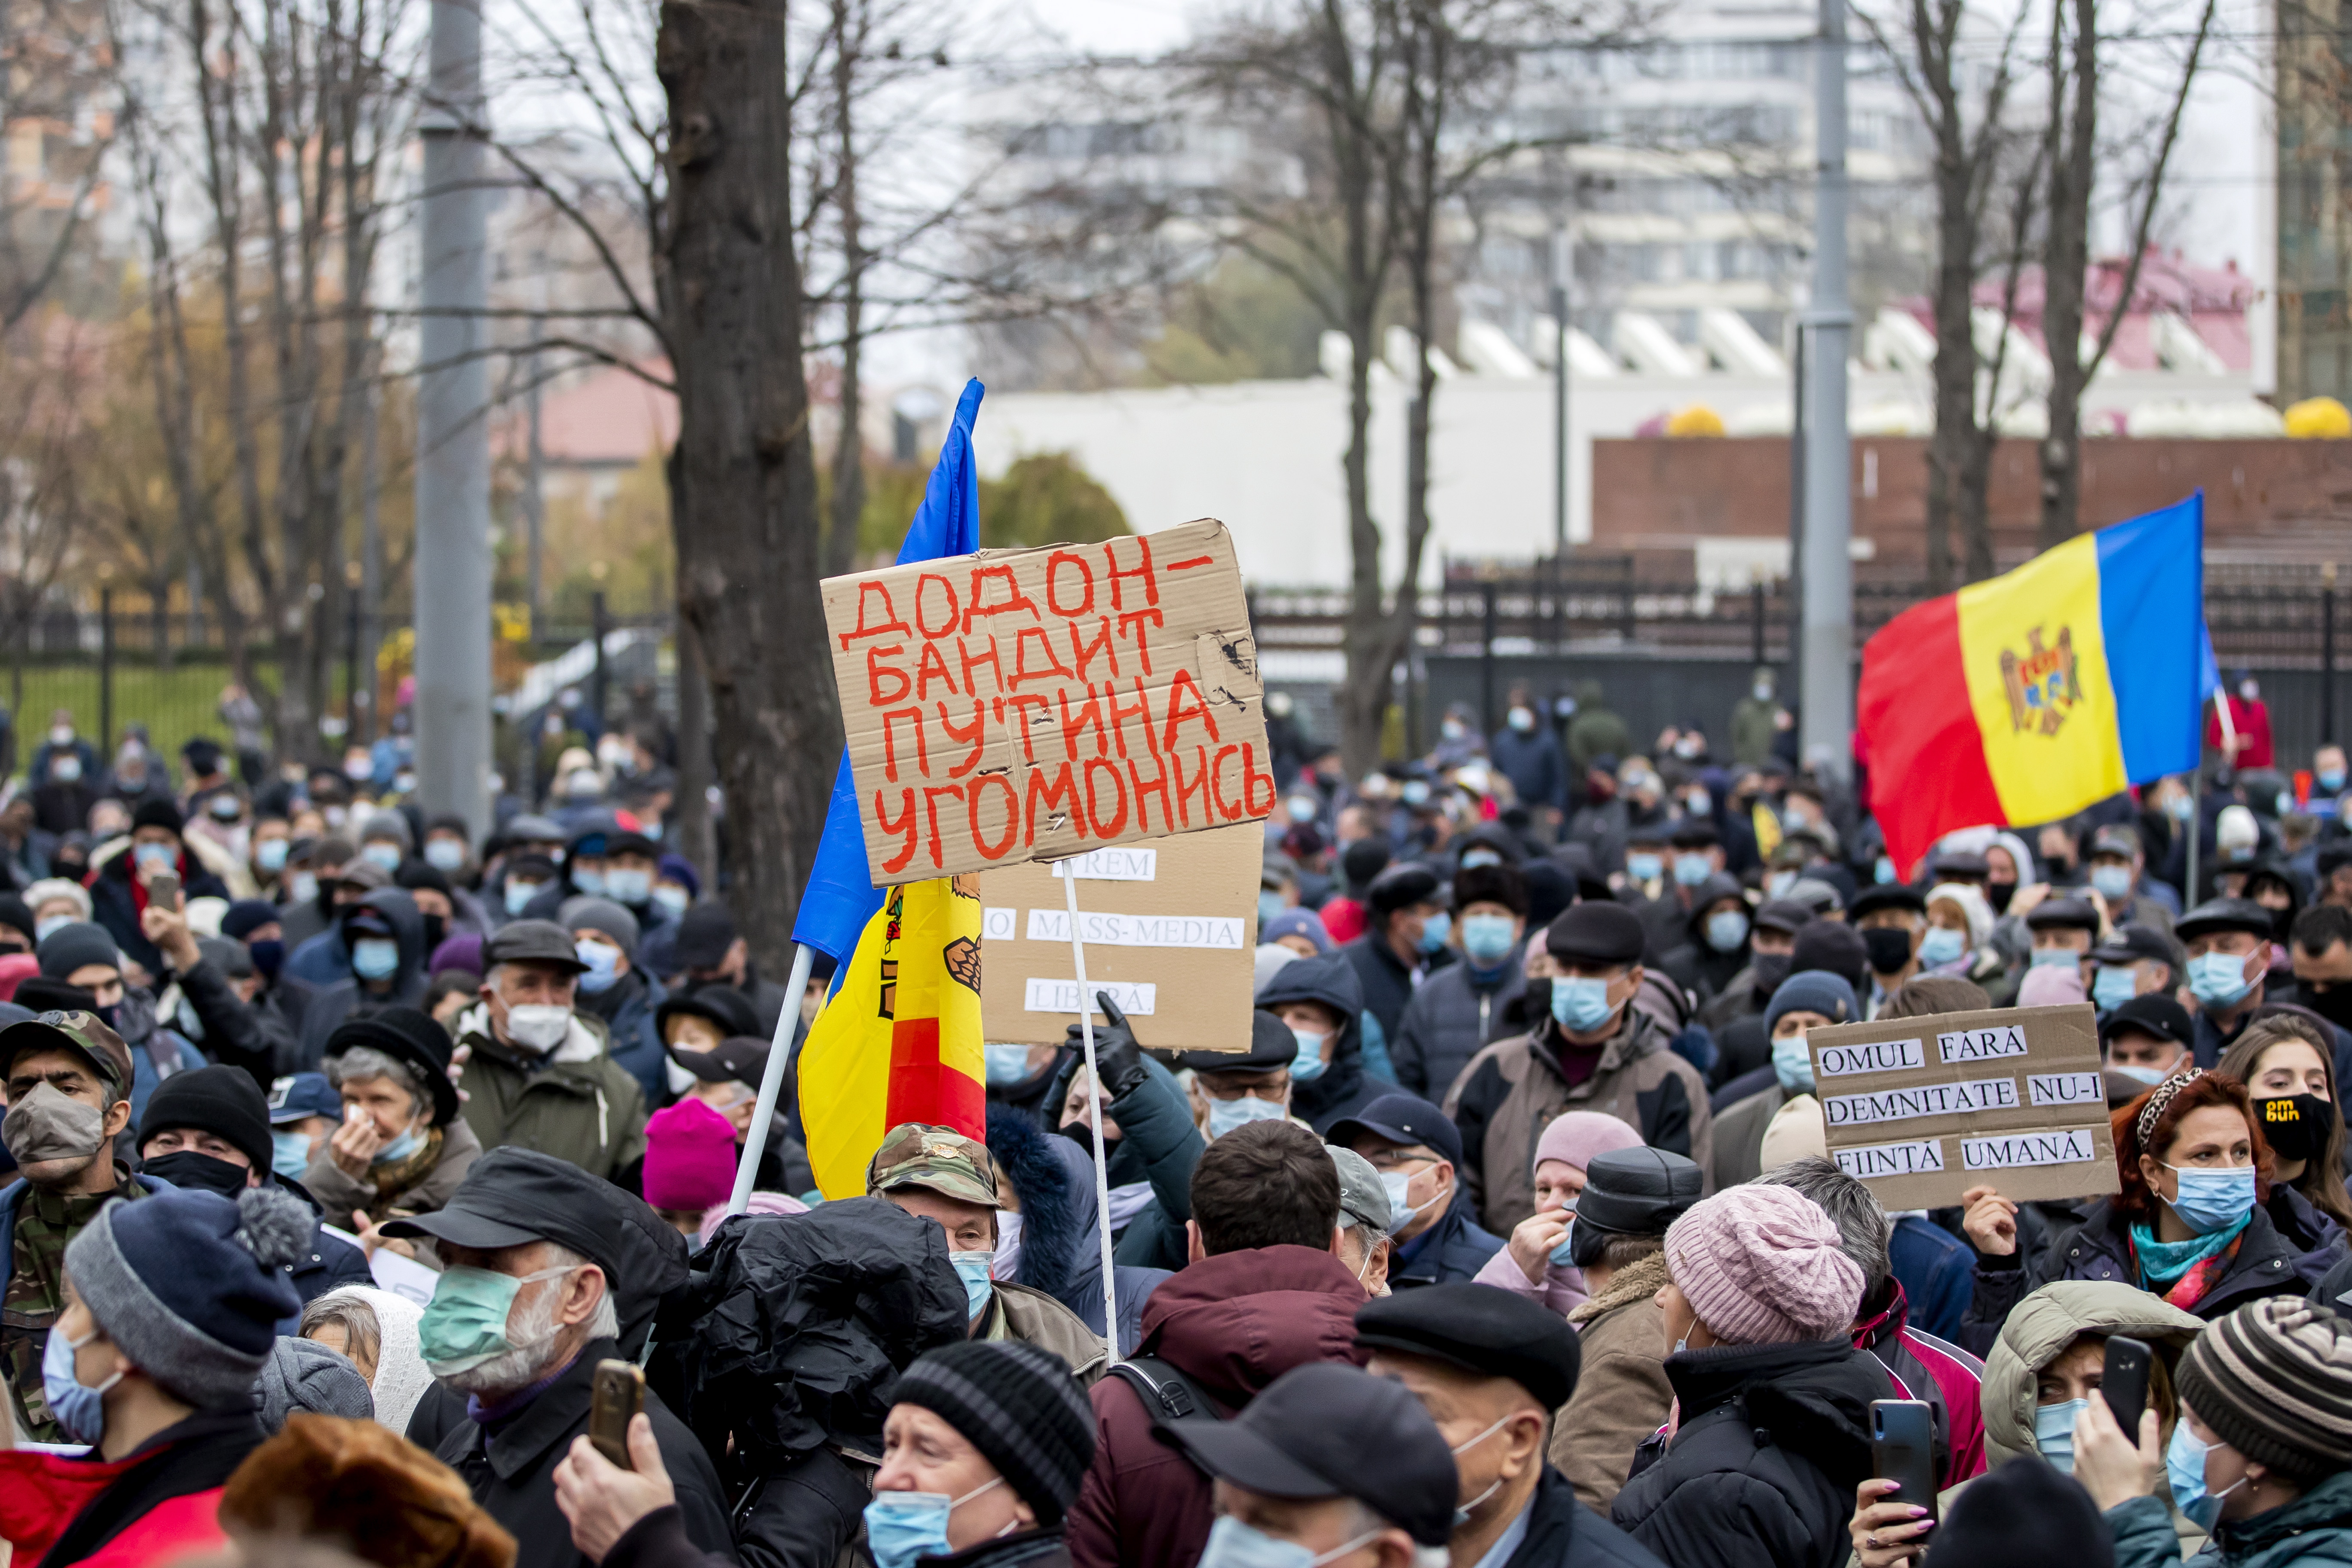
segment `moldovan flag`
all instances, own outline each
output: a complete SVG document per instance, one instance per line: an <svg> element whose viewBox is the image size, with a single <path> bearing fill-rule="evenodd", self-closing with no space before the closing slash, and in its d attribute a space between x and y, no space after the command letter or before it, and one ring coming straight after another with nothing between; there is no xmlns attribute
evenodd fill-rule
<svg viewBox="0 0 2352 1568"><path fill-rule="evenodd" d="M1856 723L1869 761L1871 803L1895 863L1905 876L1942 834L1967 826L2034 825L2061 818L2126 789L2197 765L2202 699L2202 491L2168 508L2079 536L2004 574L1906 610L1864 646Z"/></svg>
<svg viewBox="0 0 2352 1568"><path fill-rule="evenodd" d="M798 1058L799 1095L812 1166L827 1200L863 1195L867 1164L889 1128L910 1121L944 1126L980 1141L986 1136L981 987L982 911L976 878L966 876L892 886L859 937L853 954L811 1028Z"/></svg>

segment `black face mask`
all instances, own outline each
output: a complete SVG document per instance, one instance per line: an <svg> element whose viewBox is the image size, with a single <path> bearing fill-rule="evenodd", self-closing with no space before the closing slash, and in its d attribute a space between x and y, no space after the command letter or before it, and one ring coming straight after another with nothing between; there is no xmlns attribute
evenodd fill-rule
<svg viewBox="0 0 2352 1568"><path fill-rule="evenodd" d="M2308 982L2300 988L2302 1004L2339 1027L2352 1028L2352 981L2330 982L2325 989L2315 989Z"/></svg>
<svg viewBox="0 0 2352 1568"><path fill-rule="evenodd" d="M2324 1097L2305 1094L2254 1100L2254 1105L2265 1140L2278 1155L2290 1160L2307 1161L2321 1157L2336 1120L2336 1107Z"/></svg>
<svg viewBox="0 0 2352 1568"><path fill-rule="evenodd" d="M1789 977L1793 953L1756 953L1751 961L1758 994L1768 995Z"/></svg>
<svg viewBox="0 0 2352 1568"><path fill-rule="evenodd" d="M1898 972L1909 962L1913 950L1913 935L1908 930L1897 927L1865 928L1861 933L1864 941L1870 970L1880 974L1892 974Z"/></svg>
<svg viewBox="0 0 2352 1568"><path fill-rule="evenodd" d="M1997 913L2005 912L2015 892L2017 884L2013 882L1995 883L1988 881L1984 886L1983 890L1991 908Z"/></svg>
<svg viewBox="0 0 2352 1568"><path fill-rule="evenodd" d="M2273 936L2275 941L2283 945L2288 943L2291 928L2299 911L2291 906L2273 911Z"/></svg>
<svg viewBox="0 0 2352 1568"><path fill-rule="evenodd" d="M233 1200L248 1186L249 1169L213 1156L184 1149L143 1161L142 1170L178 1187L208 1191Z"/></svg>

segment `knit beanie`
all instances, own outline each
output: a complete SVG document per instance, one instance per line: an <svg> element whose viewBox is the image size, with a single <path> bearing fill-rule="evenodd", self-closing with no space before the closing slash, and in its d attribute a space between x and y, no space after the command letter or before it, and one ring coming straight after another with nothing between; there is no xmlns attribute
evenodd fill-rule
<svg viewBox="0 0 2352 1568"><path fill-rule="evenodd" d="M98 1325L137 1369L168 1392L199 1408L245 1405L276 1342L278 1323L299 1311L301 1302L285 1270L307 1250L316 1220L301 1201L277 1188L254 1188L233 1202L212 1193L173 1189L105 1205L65 1248L65 1268Z"/></svg>
<svg viewBox="0 0 2352 1568"><path fill-rule="evenodd" d="M928 1352L910 1364L900 1377L893 1397L897 1403L916 1405L935 1413L977 1447L1048 1529L1057 1527L1078 1492L1096 1447L1096 1424L1091 1407L1060 1356L1024 1341L962 1341Z"/></svg>
<svg viewBox="0 0 2352 1568"><path fill-rule="evenodd" d="M2327 1308L2288 1296L2252 1302L2212 1321L2190 1344L2177 1370L2180 1397L2216 1435L2244 1456L2305 1485L2322 1476L2352 1467L2352 1322Z"/></svg>
<svg viewBox="0 0 2352 1568"><path fill-rule="evenodd" d="M1853 988L1843 976L1824 970L1803 970L1790 974L1773 993L1763 1017L1768 1039L1780 1017L1792 1011L1813 1011L1835 1024L1853 1022L1860 1018Z"/></svg>
<svg viewBox="0 0 2352 1568"><path fill-rule="evenodd" d="M1669 1275L1699 1319L1720 1342L1730 1344L1758 1344L1842 1339L1852 1326L1864 1284L1862 1269L1843 1253L1840 1234L1824 1211L1811 1199L1787 1187L1748 1184L1729 1188L1694 1206L1669 1228L1665 1243Z"/></svg>
<svg viewBox="0 0 2352 1568"><path fill-rule="evenodd" d="M351 1360L313 1339L278 1337L252 1389L256 1412L264 1433L280 1432L291 1414L308 1412L362 1420L373 1419L374 1406L369 1385Z"/></svg>
<svg viewBox="0 0 2352 1568"><path fill-rule="evenodd" d="M2070 1568L2113 1568L2116 1559L2113 1533L2085 1489L2036 1455L2023 1455L1982 1475L1961 1491L1937 1533L1934 1552L1938 1568L2032 1568L2040 1564L2065 1563Z"/></svg>
<svg viewBox="0 0 2352 1568"><path fill-rule="evenodd" d="M641 934L639 921L620 904L602 898L581 896L565 900L558 909L557 921L567 931L576 933L583 929L593 930L612 938L626 958L634 963Z"/></svg>
<svg viewBox="0 0 2352 1568"><path fill-rule="evenodd" d="M245 1153L254 1170L268 1170L273 1151L268 1102L251 1076L240 1068L216 1065L174 1074L156 1086L149 1096L138 1134L142 1146L164 1130L192 1129L213 1133Z"/></svg>
<svg viewBox="0 0 2352 1568"><path fill-rule="evenodd" d="M1559 1161L1583 1172L1597 1155L1610 1151L1641 1146L1643 1140L1639 1131L1620 1119L1601 1112L1570 1111L1554 1118L1542 1131L1535 1149L1533 1164L1538 1166L1546 1161Z"/></svg>
<svg viewBox="0 0 2352 1568"><path fill-rule="evenodd" d="M646 1121L643 1177L644 1200L655 1208L699 1212L730 1197L737 1170L738 1149L733 1126L724 1115L700 1099L685 1098L657 1112Z"/></svg>
<svg viewBox="0 0 2352 1568"><path fill-rule="evenodd" d="M44 977L64 981L83 967L96 965L121 968L121 958L113 938L103 927L88 921L79 921L58 928L38 944L36 954Z"/></svg>

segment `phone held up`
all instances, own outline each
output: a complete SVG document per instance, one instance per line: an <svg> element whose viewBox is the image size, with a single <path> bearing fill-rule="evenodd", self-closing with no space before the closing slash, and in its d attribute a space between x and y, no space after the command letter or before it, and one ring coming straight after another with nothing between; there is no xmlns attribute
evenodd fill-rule
<svg viewBox="0 0 2352 1568"><path fill-rule="evenodd" d="M623 1468L634 1468L628 1453L627 1434L630 1422L643 1408L645 1384L642 1372L634 1363L619 1359L605 1359L598 1363L593 1374L588 1435L593 1445L612 1463Z"/></svg>
<svg viewBox="0 0 2352 1568"><path fill-rule="evenodd" d="M1929 1518L1937 1517L1937 1491L1933 1444L1933 1418L1930 1405L1923 1400L1880 1400L1870 1404L1873 1475L1901 1483L1892 1500L1927 1510Z"/></svg>
<svg viewBox="0 0 2352 1568"><path fill-rule="evenodd" d="M2101 1391L2124 1434L2136 1444L2138 1439L2140 1418L2147 1406L2152 1351L2148 1343L2126 1336L2110 1336L2105 1345Z"/></svg>

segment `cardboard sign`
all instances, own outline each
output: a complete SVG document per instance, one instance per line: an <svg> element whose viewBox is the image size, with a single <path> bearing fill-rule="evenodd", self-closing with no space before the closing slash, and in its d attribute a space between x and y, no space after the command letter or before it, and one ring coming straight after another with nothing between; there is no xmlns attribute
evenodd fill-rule
<svg viewBox="0 0 2352 1568"><path fill-rule="evenodd" d="M1232 539L1221 522L1205 520L1150 534L1085 545L991 552L826 579L822 585L826 626L874 884L877 886L1081 853L1266 816L1276 804L1255 646Z"/></svg>
<svg viewBox="0 0 2352 1568"><path fill-rule="evenodd" d="M1264 857L1264 827L1247 822L1139 847L1109 849L1053 865L1030 864L986 872L979 878L983 913L982 1019L986 1040L1007 1044L1060 1044L1081 1006L1070 944L1064 871L1075 868L1088 984L1082 1004L1093 1011L1095 990L1108 990L1146 1047L1245 1051L1249 1043L1256 933L1256 896Z"/></svg>
<svg viewBox="0 0 2352 1568"><path fill-rule="evenodd" d="M1968 1188L1988 1184L2017 1201L2099 1195L2120 1190L2093 1009L2078 1005L1965 1013L1822 1027L1808 1032L1831 1159L1868 1185L1889 1211L1954 1205Z"/></svg>

